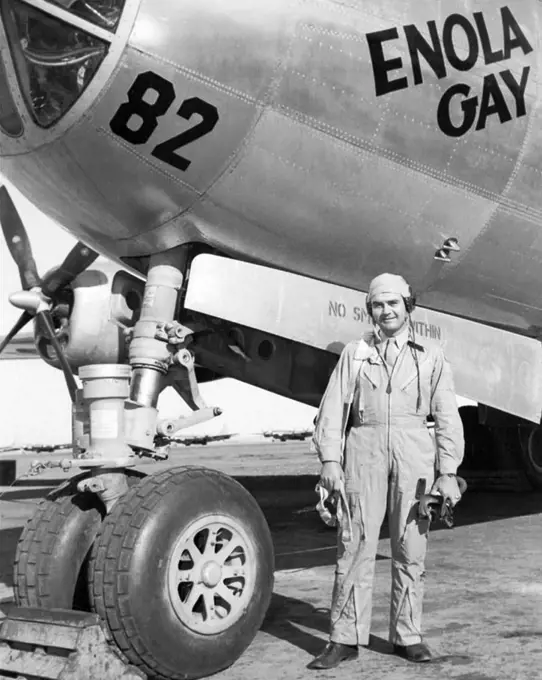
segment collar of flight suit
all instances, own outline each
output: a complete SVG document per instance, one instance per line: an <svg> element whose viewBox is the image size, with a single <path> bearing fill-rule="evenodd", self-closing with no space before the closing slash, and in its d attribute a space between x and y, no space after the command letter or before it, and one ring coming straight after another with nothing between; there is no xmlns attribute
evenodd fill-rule
<svg viewBox="0 0 542 680"><path fill-rule="evenodd" d="M385 348L385 344L389 339L381 333L379 329L375 329L364 342L360 343L360 345L364 344L366 348L368 347L370 351L363 356L362 357L362 352L359 347L354 358L359 359L367 359L372 364L382 364L383 362L382 354ZM403 331L393 338L394 339L400 352L409 339L410 337L408 326L406 326Z"/></svg>
<svg viewBox="0 0 542 680"><path fill-rule="evenodd" d="M375 344L385 346L389 339L395 341L396 345L400 352L404 346L410 338L410 334L408 324L406 324L402 331L397 335L391 338L389 338L381 333L379 329L375 331Z"/></svg>
<svg viewBox="0 0 542 680"><path fill-rule="evenodd" d="M388 338L375 329L363 337L359 344L354 357L358 361L362 361L361 373L372 383L374 387L378 386L382 378L380 371L376 366L383 366L384 362L383 355ZM399 335L395 337L399 350L402 350L411 339L408 325ZM412 345L419 358L419 368L423 365L428 358L428 354L423 346L417 343ZM403 389L411 383L417 376L417 370L413 365L413 370L403 383L399 386Z"/></svg>

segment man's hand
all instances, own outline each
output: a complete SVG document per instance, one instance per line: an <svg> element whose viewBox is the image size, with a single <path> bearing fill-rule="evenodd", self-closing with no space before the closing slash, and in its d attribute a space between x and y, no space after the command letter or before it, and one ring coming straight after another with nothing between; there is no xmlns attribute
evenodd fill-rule
<svg viewBox="0 0 542 680"><path fill-rule="evenodd" d="M343 471L339 462L327 462L322 465L320 476L320 484L327 489L329 493L333 493L335 491L339 492L343 483L344 477Z"/></svg>
<svg viewBox="0 0 542 680"><path fill-rule="evenodd" d="M461 498L461 492L455 475L450 475L447 474L439 476L433 485L430 494L439 494L443 497L444 507L448 501L453 508Z"/></svg>

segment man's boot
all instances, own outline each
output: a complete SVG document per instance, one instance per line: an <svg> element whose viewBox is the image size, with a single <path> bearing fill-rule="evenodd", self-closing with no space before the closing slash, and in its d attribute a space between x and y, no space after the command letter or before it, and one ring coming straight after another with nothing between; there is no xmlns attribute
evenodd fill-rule
<svg viewBox="0 0 542 680"><path fill-rule="evenodd" d="M419 643L405 646L399 645L394 645L394 653L399 656L415 663L420 663L432 661L433 656L428 646L423 642Z"/></svg>
<svg viewBox="0 0 542 680"><path fill-rule="evenodd" d="M346 645L329 641L322 653L313 659L307 666L307 668L320 670L333 668L339 665L341 662L354 659L358 657L358 650L357 645Z"/></svg>

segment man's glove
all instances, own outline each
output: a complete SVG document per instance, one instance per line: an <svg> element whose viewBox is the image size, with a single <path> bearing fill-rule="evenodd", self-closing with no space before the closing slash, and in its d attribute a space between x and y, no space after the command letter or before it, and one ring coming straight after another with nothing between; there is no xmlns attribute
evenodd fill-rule
<svg viewBox="0 0 542 680"><path fill-rule="evenodd" d="M421 518L428 518L430 522L437 519L443 522L448 528L452 528L454 523L453 512L453 507L458 501L467 488L465 480L460 477L445 474L439 477L433 485L429 494L425 494L426 484L426 480L422 478L418 480L416 495L418 502L418 516Z"/></svg>
<svg viewBox="0 0 542 680"><path fill-rule="evenodd" d="M322 520L330 527L340 527L341 537L344 544L352 540L352 522L343 484L339 490L330 494L328 490L319 482L314 490L319 494L320 498L316 508Z"/></svg>
<svg viewBox="0 0 542 680"><path fill-rule="evenodd" d="M439 495L443 497L443 504L454 507L461 498L462 494L466 487L466 485L463 481L464 489L460 489L459 479L456 475L450 474L444 474L437 478L432 487L430 493L433 495Z"/></svg>

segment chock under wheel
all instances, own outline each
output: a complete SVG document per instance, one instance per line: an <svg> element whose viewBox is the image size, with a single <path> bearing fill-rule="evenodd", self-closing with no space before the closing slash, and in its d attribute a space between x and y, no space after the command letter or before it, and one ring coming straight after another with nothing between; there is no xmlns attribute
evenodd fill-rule
<svg viewBox="0 0 542 680"><path fill-rule="evenodd" d="M141 670L125 664L108 640L106 631L98 615L61 609L49 610L19 607L12 610L0 623L0 678L40 678L47 680L143 680L147 677Z"/></svg>

